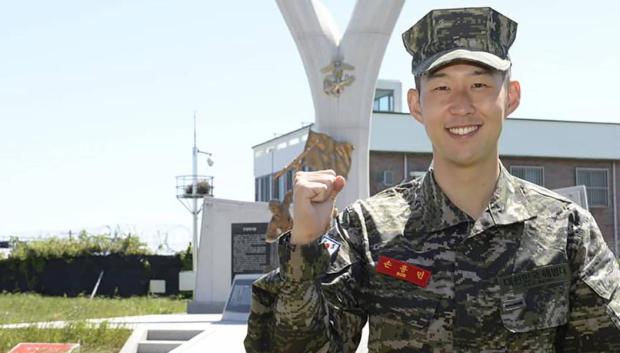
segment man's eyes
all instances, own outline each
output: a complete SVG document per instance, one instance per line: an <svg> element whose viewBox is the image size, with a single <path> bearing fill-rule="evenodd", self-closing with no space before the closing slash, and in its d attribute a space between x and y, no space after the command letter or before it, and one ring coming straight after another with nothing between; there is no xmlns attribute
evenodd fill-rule
<svg viewBox="0 0 620 353"><path fill-rule="evenodd" d="M472 84L472 88L481 88L488 87L490 86L486 84L481 82L477 82L477 83Z"/></svg>
<svg viewBox="0 0 620 353"><path fill-rule="evenodd" d="M439 85L441 86L436 86L432 88L432 91L445 92L450 91L450 87L446 85ZM476 82L471 85L471 88L478 89L483 88L490 87L487 83L481 82Z"/></svg>

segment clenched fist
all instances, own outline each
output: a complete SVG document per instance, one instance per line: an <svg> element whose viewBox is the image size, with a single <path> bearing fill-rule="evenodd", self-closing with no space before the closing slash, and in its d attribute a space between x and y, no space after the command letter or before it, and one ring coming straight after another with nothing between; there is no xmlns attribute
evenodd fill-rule
<svg viewBox="0 0 620 353"><path fill-rule="evenodd" d="M295 176L294 185L294 198L293 227L291 233L291 244L306 244L314 240L323 234L330 226L335 203L335 199L337 195L344 187L346 183L344 177L337 175L332 169L312 172L297 172Z"/></svg>

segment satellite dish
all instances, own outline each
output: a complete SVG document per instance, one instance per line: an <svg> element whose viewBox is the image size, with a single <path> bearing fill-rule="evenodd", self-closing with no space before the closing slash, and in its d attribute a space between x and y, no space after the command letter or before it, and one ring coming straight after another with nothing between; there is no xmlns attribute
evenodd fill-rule
<svg viewBox="0 0 620 353"><path fill-rule="evenodd" d="M207 159L207 163L209 167L213 166L214 162L213 161L209 156Z"/></svg>

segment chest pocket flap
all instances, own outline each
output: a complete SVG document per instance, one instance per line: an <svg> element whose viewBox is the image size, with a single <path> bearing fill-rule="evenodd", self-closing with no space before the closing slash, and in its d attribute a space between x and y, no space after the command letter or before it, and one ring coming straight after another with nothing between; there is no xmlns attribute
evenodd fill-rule
<svg viewBox="0 0 620 353"><path fill-rule="evenodd" d="M567 323L569 307L570 269L568 264L560 264L541 267L528 271L499 278L499 282L501 290L500 301L500 315L505 328L511 332L524 332L560 326Z"/></svg>

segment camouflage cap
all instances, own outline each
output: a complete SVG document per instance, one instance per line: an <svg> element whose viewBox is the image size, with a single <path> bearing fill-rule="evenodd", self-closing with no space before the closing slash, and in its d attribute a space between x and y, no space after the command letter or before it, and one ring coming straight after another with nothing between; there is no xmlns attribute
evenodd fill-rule
<svg viewBox="0 0 620 353"><path fill-rule="evenodd" d="M507 70L512 65L508 56L508 50L516 38L517 23L489 7L467 8L432 10L408 30L401 35L406 49L412 56L412 72L416 77L432 69L456 60L475 61L502 71Z"/></svg>

